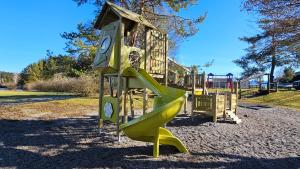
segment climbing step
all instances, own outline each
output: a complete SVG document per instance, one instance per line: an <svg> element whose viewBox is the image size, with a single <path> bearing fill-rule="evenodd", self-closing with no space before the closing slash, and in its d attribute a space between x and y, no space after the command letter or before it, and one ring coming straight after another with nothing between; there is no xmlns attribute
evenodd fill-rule
<svg viewBox="0 0 300 169"><path fill-rule="evenodd" d="M229 121L233 122L237 124L241 123L242 121L236 114L231 111L226 111L226 114L227 118L225 118Z"/></svg>

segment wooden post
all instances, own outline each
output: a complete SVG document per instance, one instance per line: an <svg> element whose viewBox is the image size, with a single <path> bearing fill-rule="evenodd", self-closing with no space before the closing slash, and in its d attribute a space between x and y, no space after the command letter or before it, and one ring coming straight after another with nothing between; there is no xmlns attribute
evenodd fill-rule
<svg viewBox="0 0 300 169"><path fill-rule="evenodd" d="M216 123L217 121L217 94L213 94L212 99L212 108L213 122Z"/></svg>
<svg viewBox="0 0 300 169"><path fill-rule="evenodd" d="M120 135L119 131L120 127L120 116L122 109L122 94L123 96L122 87L122 77L120 73L118 73L118 81L117 79L118 83L117 98L117 112L116 110L117 116L117 131L118 141L120 141Z"/></svg>
<svg viewBox="0 0 300 169"><path fill-rule="evenodd" d="M191 115L193 120L194 115L195 103L196 102L195 98L196 100L195 95L195 72L196 71L192 70L192 104Z"/></svg>
<svg viewBox="0 0 300 169"><path fill-rule="evenodd" d="M123 123L127 123L128 121L128 117L127 102L128 87L128 78L125 78L124 89L124 102L123 100L124 104L123 110L124 114L123 119Z"/></svg>
<svg viewBox="0 0 300 169"><path fill-rule="evenodd" d="M279 82L277 80L276 85L276 92L278 92L278 88Z"/></svg>
<svg viewBox="0 0 300 169"><path fill-rule="evenodd" d="M187 114L187 106L188 98L186 96L184 106L184 113Z"/></svg>
<svg viewBox="0 0 300 169"><path fill-rule="evenodd" d="M144 45L145 53L144 66L144 70L147 71L147 66L149 55L150 50L149 39L149 32L150 34L149 28L146 28L145 31L145 47ZM147 104L147 90L144 86L143 91L143 115L146 114Z"/></svg>
<svg viewBox="0 0 300 169"><path fill-rule="evenodd" d="M235 92L236 96L236 101L235 114L237 114L237 111L238 99L241 99L241 87L240 83L242 82L238 81L236 83L236 88L235 86L236 90L236 94Z"/></svg>
<svg viewBox="0 0 300 169"><path fill-rule="evenodd" d="M233 109L233 93L229 93L229 99L226 100L229 100L229 110L232 111Z"/></svg>
<svg viewBox="0 0 300 169"><path fill-rule="evenodd" d="M206 94L205 90L206 92L206 75L204 71L202 74L202 89L203 87L202 95L205 95Z"/></svg>
<svg viewBox="0 0 300 169"><path fill-rule="evenodd" d="M165 59L164 57L165 61L165 67L164 65L165 73L164 71L165 75L165 83L164 81L166 87L168 84L168 36L169 35L165 34L164 39L165 43L164 41L165 45L165 54L164 52L165 56Z"/></svg>
<svg viewBox="0 0 300 169"><path fill-rule="evenodd" d="M134 119L135 114L134 113L133 100L132 95L132 91L130 91L129 93L130 105L131 115Z"/></svg>
<svg viewBox="0 0 300 169"><path fill-rule="evenodd" d="M117 133L118 141L120 141L120 115L122 112L122 105L123 87L123 83L122 70L123 66L122 59L122 48L124 44L124 26L125 28L123 21L122 23L122 19L120 19L120 24L119 33L120 39L118 55L119 56L118 65L118 69L117 84L118 82L117 91L117 108L116 114L117 112Z"/></svg>
<svg viewBox="0 0 300 169"><path fill-rule="evenodd" d="M113 96L113 88L112 84L113 86L112 81L112 77L110 77L108 78L109 82L109 88L110 96L114 97Z"/></svg>
<svg viewBox="0 0 300 169"><path fill-rule="evenodd" d="M241 83L239 80L236 85L237 91L239 92L236 92L237 98L241 99L242 97Z"/></svg>
<svg viewBox="0 0 300 169"><path fill-rule="evenodd" d="M224 96L224 106L223 117L225 121L226 116L227 104L228 100L227 102L228 96L229 98L227 91Z"/></svg>
<svg viewBox="0 0 300 169"><path fill-rule="evenodd" d="M98 126L101 132L101 128L103 128L103 124L102 109L102 104L104 92L104 76L102 72L101 72L99 76L99 108L98 113L99 111L99 117Z"/></svg>
<svg viewBox="0 0 300 169"><path fill-rule="evenodd" d="M268 78L267 89L267 94L271 93L270 92L270 74L267 74Z"/></svg>

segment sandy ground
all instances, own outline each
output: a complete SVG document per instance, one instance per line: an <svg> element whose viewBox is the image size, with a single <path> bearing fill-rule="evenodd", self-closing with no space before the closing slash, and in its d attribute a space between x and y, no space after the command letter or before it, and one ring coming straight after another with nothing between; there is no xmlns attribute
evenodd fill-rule
<svg viewBox="0 0 300 169"><path fill-rule="evenodd" d="M12 120L0 119L0 168L41 168L45 169L52 168L65 168L69 169L74 168L235 168L239 169L243 168L288 169L296 169L300 168L300 111L286 109L282 108L244 104L241 104L238 110L238 115L242 119L242 123L237 125L226 123L215 123L209 122L209 118L199 116L192 120L188 115L180 114L171 122L166 126L177 136L178 136L189 149L189 154L178 153L175 148L168 146L161 146L160 153L160 157L157 159L152 158L152 144L130 140L125 136L121 136L121 142L118 142L115 136L115 127L107 123L102 133L99 133L97 127L97 118L96 113L92 113L77 117L46 120L41 118L29 117L28 120Z"/></svg>

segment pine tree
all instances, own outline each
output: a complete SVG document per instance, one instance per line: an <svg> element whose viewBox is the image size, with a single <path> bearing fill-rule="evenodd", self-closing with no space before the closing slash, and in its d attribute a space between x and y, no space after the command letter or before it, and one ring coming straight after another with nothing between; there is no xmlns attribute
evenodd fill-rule
<svg viewBox="0 0 300 169"><path fill-rule="evenodd" d="M260 34L253 36L240 38L251 45L246 49L247 54L239 59L234 61L236 64L244 69L243 75L248 76L259 71L270 71L270 81L274 82L274 76L275 68L279 66L287 66L298 67L300 63L300 31L299 27L300 19L299 13L300 9L300 0L283 1L279 0L245 0L242 8L250 12L254 12L259 14L259 18L257 22L261 30Z"/></svg>

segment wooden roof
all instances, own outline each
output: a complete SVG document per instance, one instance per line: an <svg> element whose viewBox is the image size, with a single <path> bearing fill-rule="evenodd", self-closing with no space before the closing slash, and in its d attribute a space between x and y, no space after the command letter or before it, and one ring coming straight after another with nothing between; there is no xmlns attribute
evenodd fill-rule
<svg viewBox="0 0 300 169"><path fill-rule="evenodd" d="M153 25L142 16L131 11L123 8L113 3L106 1L104 5L100 14L99 15L95 24L95 28L101 29L104 26L112 22L116 21L120 18L122 18L128 21L132 21L127 23L131 23L134 24L138 23L142 24L149 28L155 29L157 28Z"/></svg>

